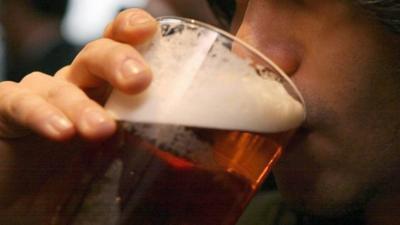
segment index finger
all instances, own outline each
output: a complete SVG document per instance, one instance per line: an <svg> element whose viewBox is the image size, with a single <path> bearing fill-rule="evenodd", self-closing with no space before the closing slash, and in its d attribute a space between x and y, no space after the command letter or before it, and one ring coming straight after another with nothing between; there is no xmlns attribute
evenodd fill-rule
<svg viewBox="0 0 400 225"><path fill-rule="evenodd" d="M112 39L116 41L126 43L132 45L139 45L144 43L154 36L157 30L158 24L154 17L145 11L140 9L132 8L134 9L128 9L118 14L118 15L106 28L104 33L104 37Z"/></svg>

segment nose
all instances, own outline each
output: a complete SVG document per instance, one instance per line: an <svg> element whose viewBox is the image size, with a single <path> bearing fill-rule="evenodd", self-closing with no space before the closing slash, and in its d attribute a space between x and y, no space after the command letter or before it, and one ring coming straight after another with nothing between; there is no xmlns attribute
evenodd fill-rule
<svg viewBox="0 0 400 225"><path fill-rule="evenodd" d="M241 39L254 47L260 51L271 60L287 74L287 75L292 76L297 72L300 67L302 59L302 53L301 48L292 38L287 35L281 35L270 30L268 31L261 29L255 29L243 23L239 28L237 32L237 36Z"/></svg>

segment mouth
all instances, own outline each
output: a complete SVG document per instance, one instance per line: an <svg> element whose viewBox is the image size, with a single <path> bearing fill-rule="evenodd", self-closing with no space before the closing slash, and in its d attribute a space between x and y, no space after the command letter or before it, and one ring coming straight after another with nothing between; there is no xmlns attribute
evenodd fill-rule
<svg viewBox="0 0 400 225"><path fill-rule="evenodd" d="M309 135L311 133L311 129L307 127L301 126L301 127L297 129L293 136L292 141L289 142L291 142L295 141L300 138L302 139Z"/></svg>

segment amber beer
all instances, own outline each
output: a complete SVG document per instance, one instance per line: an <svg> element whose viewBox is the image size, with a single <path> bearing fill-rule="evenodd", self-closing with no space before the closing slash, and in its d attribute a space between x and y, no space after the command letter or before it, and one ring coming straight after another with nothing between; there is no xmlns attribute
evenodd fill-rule
<svg viewBox="0 0 400 225"><path fill-rule="evenodd" d="M105 107L120 121L123 168L119 200L120 206L119 225L233 225L281 153L289 135L304 120L305 114L301 96L288 78L266 58L244 43L224 32L196 21L179 18L167 17L159 20L161 32L152 42L140 50L153 71L153 81L145 91L137 95L127 95L117 90L113 91Z"/></svg>
<svg viewBox="0 0 400 225"><path fill-rule="evenodd" d="M235 223L246 205L253 195L262 179L270 169L280 154L283 143L289 133L264 134L245 131L240 131L171 125L151 124L134 124L123 122L121 128L124 138L123 157L126 171L122 178L123 182L121 188L121 225L231 225Z"/></svg>

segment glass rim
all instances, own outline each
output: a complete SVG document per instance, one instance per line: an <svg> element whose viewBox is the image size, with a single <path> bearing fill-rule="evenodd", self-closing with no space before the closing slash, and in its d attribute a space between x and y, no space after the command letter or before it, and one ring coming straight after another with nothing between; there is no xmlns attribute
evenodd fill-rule
<svg viewBox="0 0 400 225"><path fill-rule="evenodd" d="M305 116L306 117L307 110L306 109L305 101L301 93L290 77L275 63L265 55L251 45L232 34L224 30L217 27L198 20L184 17L174 16L161 16L156 18L157 21L167 20L168 19L172 19L184 22L189 24L198 25L205 28L209 29L222 35L238 43L248 49L257 56L271 65L273 69L275 69L279 74L291 87L299 99L304 108Z"/></svg>

